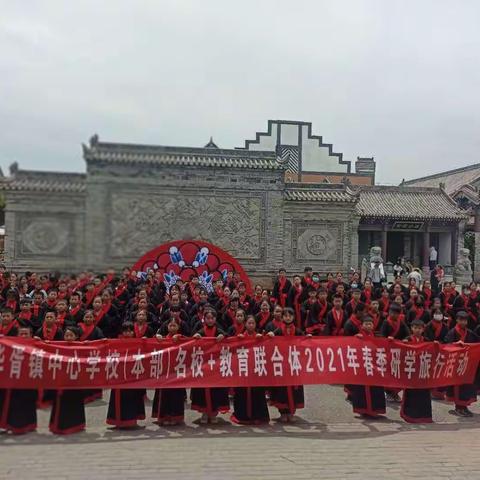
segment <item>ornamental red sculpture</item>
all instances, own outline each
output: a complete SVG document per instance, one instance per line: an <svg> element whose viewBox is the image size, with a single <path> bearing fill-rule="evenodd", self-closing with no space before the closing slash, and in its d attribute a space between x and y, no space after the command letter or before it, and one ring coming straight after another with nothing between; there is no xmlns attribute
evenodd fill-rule
<svg viewBox="0 0 480 480"><path fill-rule="evenodd" d="M213 291L213 283L220 278L225 279L230 271L238 273L241 279L246 285L248 294L252 294L252 287L248 276L245 271L235 258L215 245L199 240L180 240L163 244L143 255L132 268L141 273L151 269L162 272L165 283L168 289L180 278L184 281L189 281L191 274L198 275L201 284L209 291Z"/></svg>

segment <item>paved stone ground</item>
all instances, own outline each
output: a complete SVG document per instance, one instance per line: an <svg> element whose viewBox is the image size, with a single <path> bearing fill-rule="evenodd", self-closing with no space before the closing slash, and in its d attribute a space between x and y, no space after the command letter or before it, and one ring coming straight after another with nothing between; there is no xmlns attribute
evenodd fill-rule
<svg viewBox="0 0 480 480"><path fill-rule="evenodd" d="M48 411L41 411L39 432L20 437L0 434L0 479L18 479L87 479L153 478L180 479L262 479L266 478L325 479L407 479L413 477L472 480L480 480L480 408L474 405L475 416L471 419L462 419L449 415L450 405L434 401L434 424L413 426L403 423L398 416L398 405L388 409L386 420L366 421L354 417L340 387L319 386L307 388L307 409L299 412L297 423L287 426L274 422L264 427L242 427L223 421L215 426L204 427L195 423L197 415L188 410L186 426L161 428L146 420L146 428L125 432L112 431L104 423L107 403L100 400L87 407L87 432L65 437L52 436L47 429ZM278 415L272 410L272 419Z"/></svg>

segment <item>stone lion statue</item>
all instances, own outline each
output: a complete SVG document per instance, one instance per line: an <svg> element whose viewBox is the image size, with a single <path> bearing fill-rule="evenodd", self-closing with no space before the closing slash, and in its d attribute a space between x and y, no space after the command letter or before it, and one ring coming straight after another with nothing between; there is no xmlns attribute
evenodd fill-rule
<svg viewBox="0 0 480 480"><path fill-rule="evenodd" d="M383 263L383 259L381 255L382 251L381 247L377 246L373 246L370 250L370 263Z"/></svg>
<svg viewBox="0 0 480 480"><path fill-rule="evenodd" d="M455 266L455 270L460 273L460 272L465 273L470 273L472 270L471 266L471 262L469 258L470 250L467 248L461 248L458 254L458 258L457 262Z"/></svg>

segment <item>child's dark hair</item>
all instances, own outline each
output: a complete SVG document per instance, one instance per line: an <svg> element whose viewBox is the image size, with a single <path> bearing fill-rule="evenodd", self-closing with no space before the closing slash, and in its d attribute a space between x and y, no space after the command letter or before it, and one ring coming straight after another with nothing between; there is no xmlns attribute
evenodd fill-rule
<svg viewBox="0 0 480 480"><path fill-rule="evenodd" d="M122 333L128 331L134 331L134 326L133 322L127 321L121 325L121 331Z"/></svg>

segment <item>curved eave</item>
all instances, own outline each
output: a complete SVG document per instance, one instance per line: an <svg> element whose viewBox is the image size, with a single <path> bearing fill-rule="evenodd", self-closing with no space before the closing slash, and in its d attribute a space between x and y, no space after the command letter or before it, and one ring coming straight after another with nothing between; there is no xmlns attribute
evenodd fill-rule
<svg viewBox="0 0 480 480"><path fill-rule="evenodd" d="M221 159L213 157L197 157L179 156L147 154L143 155L119 153L113 154L97 152L98 153L85 155L85 160L93 162L103 162L115 164L118 163L130 165L139 164L174 166L208 167L213 168L231 168L261 170L285 170L285 166L279 164L275 161L264 160L260 159L257 160L248 158L231 158Z"/></svg>

